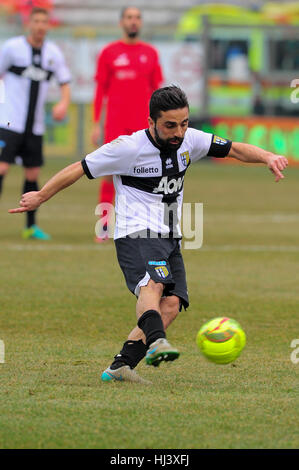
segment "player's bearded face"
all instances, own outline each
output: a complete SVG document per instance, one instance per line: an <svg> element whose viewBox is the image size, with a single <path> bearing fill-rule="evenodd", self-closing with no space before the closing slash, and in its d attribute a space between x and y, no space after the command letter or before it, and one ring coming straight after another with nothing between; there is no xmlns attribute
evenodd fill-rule
<svg viewBox="0 0 299 470"><path fill-rule="evenodd" d="M138 25L134 23L125 28L127 36L132 39L140 35L139 34L140 29Z"/></svg>
<svg viewBox="0 0 299 470"><path fill-rule="evenodd" d="M158 116L154 120L150 115L148 119L149 129L152 137L160 147L166 150L178 150L184 141L184 137L188 127L189 121L189 106L165 111L160 111Z"/></svg>
<svg viewBox="0 0 299 470"><path fill-rule="evenodd" d="M166 149L171 149L175 150L179 149L184 139L184 137L179 137L177 136L169 138L162 138L158 131L156 123L155 124L154 130L155 134L155 139L157 143L161 148Z"/></svg>

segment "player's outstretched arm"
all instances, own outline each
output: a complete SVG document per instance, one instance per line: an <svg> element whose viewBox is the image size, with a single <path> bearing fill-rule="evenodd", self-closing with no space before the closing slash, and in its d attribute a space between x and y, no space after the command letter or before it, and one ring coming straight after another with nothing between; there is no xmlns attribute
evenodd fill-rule
<svg viewBox="0 0 299 470"><path fill-rule="evenodd" d="M58 192L76 182L79 178L83 176L84 172L80 160L68 166L59 172L55 175L42 187L40 191L34 191L23 194L20 201L20 207L14 209L10 209L8 213L18 213L35 210L44 202L48 200Z"/></svg>
<svg viewBox="0 0 299 470"><path fill-rule="evenodd" d="M281 172L286 168L288 164L288 160L283 156L274 154L271 152L266 151L254 145L236 142L233 142L228 156L232 157L244 162L251 163L262 163L267 165L270 170L274 173L275 177L275 182L277 182L285 177Z"/></svg>

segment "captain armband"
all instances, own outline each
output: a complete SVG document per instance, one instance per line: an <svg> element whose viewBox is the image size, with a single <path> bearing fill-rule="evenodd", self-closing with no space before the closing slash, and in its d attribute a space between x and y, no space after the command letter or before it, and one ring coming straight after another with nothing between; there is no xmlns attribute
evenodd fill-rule
<svg viewBox="0 0 299 470"><path fill-rule="evenodd" d="M230 150L232 145L232 141L219 137L220 136L213 135L211 145L207 155L208 156L219 158L223 158L227 156Z"/></svg>

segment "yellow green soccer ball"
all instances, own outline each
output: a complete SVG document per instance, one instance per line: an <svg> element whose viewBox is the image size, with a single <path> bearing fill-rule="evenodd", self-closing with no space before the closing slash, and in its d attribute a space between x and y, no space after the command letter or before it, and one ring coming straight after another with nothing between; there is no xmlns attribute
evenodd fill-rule
<svg viewBox="0 0 299 470"><path fill-rule="evenodd" d="M217 317L205 323L198 332L196 339L197 346L205 357L211 361L218 364L227 364L235 360L240 354L246 343L246 336L239 323L231 318L223 317Z"/></svg>

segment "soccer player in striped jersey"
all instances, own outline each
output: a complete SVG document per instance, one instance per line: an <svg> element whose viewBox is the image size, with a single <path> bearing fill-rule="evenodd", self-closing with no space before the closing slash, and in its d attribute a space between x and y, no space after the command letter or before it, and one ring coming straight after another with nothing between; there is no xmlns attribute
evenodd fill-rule
<svg viewBox="0 0 299 470"><path fill-rule="evenodd" d="M122 136L89 154L81 161L67 167L52 178L40 191L22 195L19 208L11 209L11 213L34 210L61 190L77 181L84 174L91 179L108 174L113 174L116 191L116 227L114 236L118 260L129 289L137 298L136 308L137 324L110 365L102 374L102 381L126 381L148 383L135 372L136 365L145 357L147 364L157 366L163 361L171 361L179 358L179 351L168 343L165 331L183 308L188 308L189 302L185 271L180 245L182 236L179 225L183 198L184 175L193 163L207 156L222 158L227 156L249 163L263 163L274 173L276 182L284 177L282 173L288 163L286 158L249 144L234 142L188 127L189 107L186 95L179 87L172 86L156 90L151 97L150 106L149 128L141 130L130 136Z"/></svg>
<svg viewBox="0 0 299 470"><path fill-rule="evenodd" d="M22 192L38 191L38 179L43 162L42 143L44 128L45 103L50 79L54 75L60 86L61 94L61 99L53 108L52 113L54 120L63 120L67 114L70 98L70 74L61 51L53 42L45 39L49 28L49 15L46 9L34 8L31 13L28 27L29 31L28 35L15 37L6 41L0 50L0 76L3 76L5 93L4 103L0 104L0 194L2 189L3 180L9 169L10 165L14 163L17 156L21 157L23 163L25 178ZM36 225L36 211L28 211L26 219L26 225L22 233L23 238L27 239L31 238L47 240L51 237Z"/></svg>

